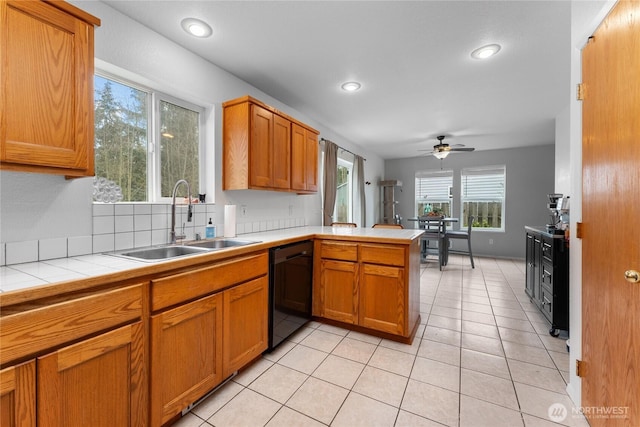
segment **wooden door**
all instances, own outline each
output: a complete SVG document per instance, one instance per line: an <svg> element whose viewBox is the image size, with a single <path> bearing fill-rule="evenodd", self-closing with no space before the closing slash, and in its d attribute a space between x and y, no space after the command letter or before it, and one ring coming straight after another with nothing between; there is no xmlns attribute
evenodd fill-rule
<svg viewBox="0 0 640 427"><path fill-rule="evenodd" d="M94 162L93 87L93 25L76 18L45 2L35 1L2 1L0 5L0 17L2 21L0 40L0 72L2 91L0 98L0 159L5 167L19 170L42 171L78 176L93 175Z"/></svg>
<svg viewBox="0 0 640 427"><path fill-rule="evenodd" d="M105 426L147 426L147 407L146 396L147 384L145 371L143 329L142 323L138 322L61 349L51 354L38 358L37 363L37 426L42 427L55 426L64 427Z"/></svg>
<svg viewBox="0 0 640 427"><path fill-rule="evenodd" d="M151 426L156 427L165 423L222 381L222 293L218 293L158 314L151 317L151 405Z"/></svg>
<svg viewBox="0 0 640 427"><path fill-rule="evenodd" d="M272 163L271 159L273 127L273 114L267 110L257 105L251 105L251 133L249 149L249 157L250 161L249 174L249 180L250 186L257 187L272 187Z"/></svg>
<svg viewBox="0 0 640 427"><path fill-rule="evenodd" d="M274 188L283 189L290 189L291 185L291 122L280 116L274 114L273 127L272 150L271 150L272 174L273 172L272 183Z"/></svg>
<svg viewBox="0 0 640 427"><path fill-rule="evenodd" d="M299 125L294 123L292 124L291 159L291 189L303 191L306 190L306 136L305 129Z"/></svg>
<svg viewBox="0 0 640 427"><path fill-rule="evenodd" d="M5 427L36 427L36 384L35 359L19 365L6 368L0 371L0 426Z"/></svg>
<svg viewBox="0 0 640 427"><path fill-rule="evenodd" d="M588 417L591 426L640 426L640 283L631 283L625 280L625 270L640 270L640 227L638 219L638 207L640 196L640 0L618 2L584 49L582 55L583 82L585 90L583 106L583 200L582 319L583 323L582 358L585 367L582 382L582 407L621 408L627 412L620 418Z"/></svg>
<svg viewBox="0 0 640 427"><path fill-rule="evenodd" d="M322 313L321 316L330 319L352 324L358 324L358 264L355 262L331 260L322 259L320 269L320 304Z"/></svg>
<svg viewBox="0 0 640 427"><path fill-rule="evenodd" d="M399 335L405 335L404 323L407 310L405 292L405 268L364 263L362 267L359 294L359 325L368 328Z"/></svg>
<svg viewBox="0 0 640 427"><path fill-rule="evenodd" d="M223 350L223 361L224 377L228 376L262 354L268 347L268 278L264 276L246 283L224 291Z"/></svg>

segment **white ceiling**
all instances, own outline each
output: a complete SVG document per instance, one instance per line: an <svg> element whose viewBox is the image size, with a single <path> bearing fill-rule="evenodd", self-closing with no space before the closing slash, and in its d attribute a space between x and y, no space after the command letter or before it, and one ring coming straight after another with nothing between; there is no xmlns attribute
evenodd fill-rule
<svg viewBox="0 0 640 427"><path fill-rule="evenodd" d="M417 156L437 143L435 136L442 134L450 136L444 142L459 143L481 150L554 143L554 118L569 103L570 39L570 1L561 1L156 1L119 1L107 0L107 4L226 70L293 108L311 117L350 141L367 148L386 159ZM179 23L185 16L203 19L213 27L213 35L207 39L197 39L184 33ZM503 48L496 57L483 61L469 57L472 50L489 43L499 43ZM362 90L347 94L339 88L342 83L351 80L362 82Z"/></svg>

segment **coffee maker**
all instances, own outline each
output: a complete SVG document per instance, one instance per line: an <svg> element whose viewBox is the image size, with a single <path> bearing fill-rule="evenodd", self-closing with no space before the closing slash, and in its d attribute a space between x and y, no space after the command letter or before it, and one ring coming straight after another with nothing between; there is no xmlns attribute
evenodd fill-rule
<svg viewBox="0 0 640 427"><path fill-rule="evenodd" d="M550 221L547 225L547 231L556 234L564 234L564 230L569 226L569 215L570 197L559 193L550 193L548 196L549 202L547 206L550 212Z"/></svg>

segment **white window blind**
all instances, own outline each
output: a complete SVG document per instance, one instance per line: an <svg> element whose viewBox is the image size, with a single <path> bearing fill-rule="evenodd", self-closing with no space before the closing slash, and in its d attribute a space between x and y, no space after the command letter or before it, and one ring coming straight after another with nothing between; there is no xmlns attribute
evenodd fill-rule
<svg viewBox="0 0 640 427"><path fill-rule="evenodd" d="M416 173L416 202L450 202L450 190L453 184L453 170L446 170L442 171L422 171Z"/></svg>
<svg viewBox="0 0 640 427"><path fill-rule="evenodd" d="M464 168L461 173L462 192L461 194L463 201L466 199L476 201L503 201L505 194L505 166L492 166L494 167L474 168Z"/></svg>
<svg viewBox="0 0 640 427"><path fill-rule="evenodd" d="M463 227L467 227L467 219L472 215L474 219L473 224L473 229L481 229L499 231L505 231L505 201L506 169L504 165L499 166L489 166L474 168L466 168L461 170L461 213L463 220Z"/></svg>

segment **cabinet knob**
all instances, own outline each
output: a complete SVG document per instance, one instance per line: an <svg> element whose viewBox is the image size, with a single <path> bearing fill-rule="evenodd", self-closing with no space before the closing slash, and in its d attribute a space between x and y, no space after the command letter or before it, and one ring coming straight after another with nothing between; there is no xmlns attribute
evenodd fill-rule
<svg viewBox="0 0 640 427"><path fill-rule="evenodd" d="M631 283L636 283L640 282L640 274L638 271L632 270L626 270L624 274L627 281Z"/></svg>

